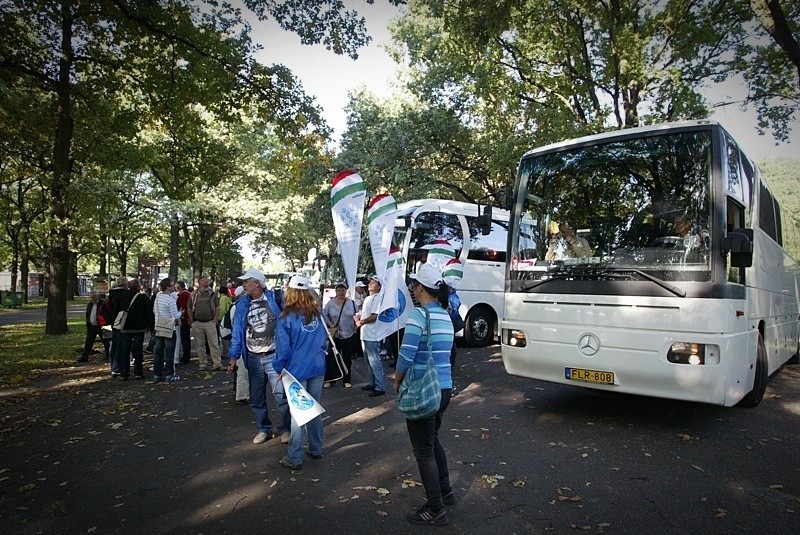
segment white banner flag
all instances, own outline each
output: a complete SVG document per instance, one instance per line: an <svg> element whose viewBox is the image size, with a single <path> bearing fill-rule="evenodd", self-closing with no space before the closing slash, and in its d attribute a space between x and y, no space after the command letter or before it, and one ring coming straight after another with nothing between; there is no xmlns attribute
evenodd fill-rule
<svg viewBox="0 0 800 535"><path fill-rule="evenodd" d="M281 378L292 418L295 420L298 426L302 426L324 412L325 410L288 371L284 370Z"/></svg>
<svg viewBox="0 0 800 535"><path fill-rule="evenodd" d="M385 194L379 194L370 201L367 215L369 238L376 273L379 277L384 278L393 234L397 207L397 203L391 195Z"/></svg>
<svg viewBox="0 0 800 535"><path fill-rule="evenodd" d="M384 338L404 327L410 314L414 307L413 301L405 281L405 260L400 251L394 250L390 254L387 262L384 283L381 289L381 304L376 326L380 337Z"/></svg>
<svg viewBox="0 0 800 535"><path fill-rule="evenodd" d="M356 281L360 240L363 222L364 204L366 193L363 181L359 174L351 170L345 170L336 175L332 180L331 195L332 215L337 239L345 273L347 285L351 293Z"/></svg>
<svg viewBox="0 0 800 535"><path fill-rule="evenodd" d="M444 271L445 267L449 261L456 258L456 254L455 249L448 240L442 239L437 239L432 243L423 247L428 251L426 262L427 264L431 265L440 271Z"/></svg>

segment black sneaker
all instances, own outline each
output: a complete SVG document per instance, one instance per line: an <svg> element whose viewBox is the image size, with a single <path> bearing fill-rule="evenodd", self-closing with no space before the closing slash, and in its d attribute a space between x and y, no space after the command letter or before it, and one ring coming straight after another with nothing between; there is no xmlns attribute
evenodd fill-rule
<svg viewBox="0 0 800 535"><path fill-rule="evenodd" d="M427 504L417 510L407 513L407 520L415 524L441 526L447 525L449 521L446 510L443 508L438 512L434 512Z"/></svg>
<svg viewBox="0 0 800 535"><path fill-rule="evenodd" d="M367 396L371 397L375 397L382 396L386 394L386 392L382 390L374 390Z"/></svg>
<svg viewBox="0 0 800 535"><path fill-rule="evenodd" d="M375 387L371 385L366 385L361 387L361 390L366 391L374 391L375 389Z"/></svg>
<svg viewBox="0 0 800 535"><path fill-rule="evenodd" d="M450 506L458 504L457 503L457 501L453 491L452 490L448 493L442 495L442 500L445 505L450 505Z"/></svg>

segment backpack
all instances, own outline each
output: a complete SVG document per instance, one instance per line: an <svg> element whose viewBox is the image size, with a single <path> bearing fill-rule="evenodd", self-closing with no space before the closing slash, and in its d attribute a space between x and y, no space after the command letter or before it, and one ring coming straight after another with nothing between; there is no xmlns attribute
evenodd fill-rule
<svg viewBox="0 0 800 535"><path fill-rule="evenodd" d="M114 324L113 323L114 318L112 316L110 299L104 299L98 309L98 318L97 316L98 323L101 327Z"/></svg>
<svg viewBox="0 0 800 535"><path fill-rule="evenodd" d="M232 320L231 316L233 309L234 311L234 306L230 308L223 318L222 323L222 327L229 330L232 330Z"/></svg>

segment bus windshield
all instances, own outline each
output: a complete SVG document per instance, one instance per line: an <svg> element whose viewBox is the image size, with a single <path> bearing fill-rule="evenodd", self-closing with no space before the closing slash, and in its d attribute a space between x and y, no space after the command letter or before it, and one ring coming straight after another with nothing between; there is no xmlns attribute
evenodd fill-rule
<svg viewBox="0 0 800 535"><path fill-rule="evenodd" d="M543 281L556 277L563 281L584 279L587 274L599 274L610 279L650 280L680 282L707 282L711 280L711 247L713 236L711 209L711 182L712 140L710 131L688 131L574 146L567 149L529 155L521 161L517 191L522 197L522 210L517 212L511 247L510 277L512 290L529 289L536 285L529 281ZM534 222L523 226L521 221Z"/></svg>

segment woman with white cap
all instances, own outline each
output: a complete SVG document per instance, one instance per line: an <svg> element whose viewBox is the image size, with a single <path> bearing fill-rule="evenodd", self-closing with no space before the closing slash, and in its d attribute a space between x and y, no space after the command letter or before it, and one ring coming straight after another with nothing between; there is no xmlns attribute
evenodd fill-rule
<svg viewBox="0 0 800 535"><path fill-rule="evenodd" d="M398 392L405 375L412 372L416 378L422 377L427 369L429 358L433 358L441 393L441 399L438 411L429 417L413 420L406 418L407 428L427 498L427 503L420 508L407 514L407 519L414 524L446 525L449 521L444 506L454 504L455 499L449 477L446 454L438 436L443 414L447 408L451 397L452 383L450 356L454 335L451 319L446 310L449 290L442 280L441 272L430 264L422 263L415 274L411 274L412 282L411 289L414 300L421 305L411 312L407 322L394 377L394 391Z"/></svg>
<svg viewBox="0 0 800 535"><path fill-rule="evenodd" d="M273 363L274 369L281 377L287 370L313 398L320 402L325 372L325 360L328 340L327 333L318 303L309 290L310 282L305 276L295 275L290 280L284 296L284 307L279 317L276 333L276 356ZM286 454L280 461L283 466L295 470L302 469L304 433L308 436L308 455L315 459L322 459L323 428L321 414L300 428L294 418L291 419L291 432ZM278 389L283 392L283 382L279 381Z"/></svg>

